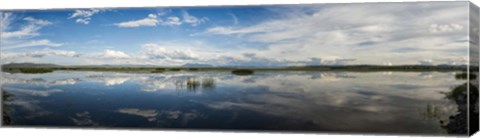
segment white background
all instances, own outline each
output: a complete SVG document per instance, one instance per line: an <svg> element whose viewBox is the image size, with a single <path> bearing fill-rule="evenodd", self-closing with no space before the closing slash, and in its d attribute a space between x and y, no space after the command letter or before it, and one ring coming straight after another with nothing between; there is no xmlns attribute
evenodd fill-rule
<svg viewBox="0 0 480 138"><path fill-rule="evenodd" d="M412 136L371 135L351 134L301 134L297 133L293 134L289 133L276 133L266 132L262 133L254 132L256 133L234 132L223 132L219 131L215 132L193 131L173 131L145 130L141 131L137 130L104 130L82 129L65 129L25 128L0 128L0 138L37 137L60 138L85 138L96 137L111 138L109 137L118 138L163 137L164 138L179 137L202 138L206 137L211 138L242 138L265 137L286 138L288 137L303 138L324 137L345 138L388 137L392 138L401 137L414 137ZM126 7L148 7L181 6L194 6L217 5L248 5L271 4L287 4L310 3L341 3L364 2L396 2L419 1L427 1L425 0L395 0L391 1L385 0L243 0L239 1L225 0L187 0L165 1L141 0L9 0L0 0L0 10L9 9L36 9L81 8L91 8ZM472 0L476 5L480 5L480 0ZM434 0L437 1L444 1L442 0ZM420 136L424 138L427 136Z"/></svg>

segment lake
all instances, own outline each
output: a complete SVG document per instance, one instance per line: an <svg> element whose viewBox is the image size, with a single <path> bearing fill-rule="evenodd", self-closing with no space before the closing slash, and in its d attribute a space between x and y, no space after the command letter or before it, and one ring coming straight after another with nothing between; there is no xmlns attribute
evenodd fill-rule
<svg viewBox="0 0 480 138"><path fill-rule="evenodd" d="M76 71L56 71L52 73L36 74L2 73L3 107L4 114L3 123L7 126L79 127L108 128L190 129L199 130L243 130L266 131L277 130L292 132L333 132L407 134L431 134L438 135L447 134L449 119L460 112L455 101L447 98L448 93L457 87L462 86L467 81L455 79L455 72L290 72L257 72L253 75L239 76L226 72L209 71L205 72L128 73Z"/></svg>

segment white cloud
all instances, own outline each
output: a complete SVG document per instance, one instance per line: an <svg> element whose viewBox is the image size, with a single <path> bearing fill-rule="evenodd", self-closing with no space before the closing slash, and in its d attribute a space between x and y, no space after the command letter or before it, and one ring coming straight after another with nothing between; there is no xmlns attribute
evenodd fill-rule
<svg viewBox="0 0 480 138"><path fill-rule="evenodd" d="M22 48L26 47L39 46L58 47L64 45L61 43L57 43L49 41L51 40L44 39L40 39L42 40L34 40L26 41L22 43L17 44L13 44L9 46L7 46L1 49L9 50L8 49Z"/></svg>
<svg viewBox="0 0 480 138"><path fill-rule="evenodd" d="M219 26L215 27L209 28L206 30L206 33L215 34L226 35L230 35L245 34L254 33L258 32L258 31L254 29L242 28L242 29L230 27L224 27Z"/></svg>
<svg viewBox="0 0 480 138"><path fill-rule="evenodd" d="M146 58L151 59L158 59L177 60L189 60L196 59L197 57L197 55L193 53L193 51L189 49L175 49L171 47L169 48L165 47L165 45L152 43L150 43L142 45L142 55L146 56Z"/></svg>
<svg viewBox="0 0 480 138"><path fill-rule="evenodd" d="M42 25L43 26L52 24L51 22L44 20L36 19L32 17L27 17L23 19L25 20L38 25Z"/></svg>
<svg viewBox="0 0 480 138"><path fill-rule="evenodd" d="M229 13L231 14L226 14L232 17L232 19L233 25L237 25L239 23L238 19L235 14Z"/></svg>
<svg viewBox="0 0 480 138"><path fill-rule="evenodd" d="M2 32L2 39L15 38L25 38L37 36L40 34L37 31L45 26L53 24L49 21L43 20L32 18L34 17L26 17L22 19L26 21L30 24L21 27L21 28L16 31L9 32L3 31ZM7 30L13 17L12 16L10 13L3 13L1 17L0 15L0 18L2 18L2 22L3 21L7 23L2 23L2 28L6 28L1 30Z"/></svg>
<svg viewBox="0 0 480 138"><path fill-rule="evenodd" d="M128 21L115 24L119 27L133 27L150 26L155 26L159 24L159 21L157 19L157 15L153 14L149 14L148 17L143 19L137 20Z"/></svg>
<svg viewBox="0 0 480 138"><path fill-rule="evenodd" d="M358 64L381 64L390 65L413 64L426 64L420 59L428 59L438 64L463 64L468 52L468 38L467 34L468 18L468 11L464 8L467 3L463 2L457 2L449 3L440 2L436 3L369 3L363 4L296 6L282 6L269 9L271 16L261 20L250 22L246 25L234 25L239 22L235 15L231 14L233 25L221 26L213 26L198 34L210 37L215 37L216 42L208 42L208 38L204 41L209 44L196 45L187 40L157 43L153 42L147 42L141 46L139 51L133 51L128 54L121 51L110 50L100 51L95 55L88 56L81 61L90 64L131 64L180 65L191 62L218 65L246 65L250 66L261 65L283 65ZM7 27L2 28L2 39L9 44L1 47L8 49L38 46L44 46L57 47L63 44L46 39L31 39L41 35L39 31L43 26L52 24L51 22L31 17L21 18L29 24L16 28L8 28L12 14L2 14L2 25ZM149 14L145 17L114 24L119 27L166 26L197 26L207 22L209 18L191 15L186 11L181 12L176 15L167 15L171 12L161 12ZM81 10L72 14L68 19L75 19L85 23L89 23L91 16L99 12L98 10ZM29 57L43 57L43 54L32 53L30 54L19 54ZM14 57L16 54L5 54L9 57Z"/></svg>
<svg viewBox="0 0 480 138"><path fill-rule="evenodd" d="M46 51L41 51L40 53L51 56L57 56L72 57L78 57L81 55L74 51L57 50L44 50ZM35 52L33 53L37 53L39 52Z"/></svg>
<svg viewBox="0 0 480 138"><path fill-rule="evenodd" d="M468 44L462 40L468 40L467 31L464 27L468 25L468 10L464 8L469 3L461 2L450 3L444 2L434 3L374 3L358 4L310 6L287 6L272 10L273 12L278 11L278 15L248 26L215 26L207 29L199 35L217 35L244 40L240 43L250 42L259 43L266 46L254 53L258 56L290 61L309 61L312 57L324 59L330 58L345 59L357 59L350 64L381 64L387 61L394 64L418 64L418 59L430 59L441 62L446 64L445 58L453 59L466 57ZM414 47L407 53L394 50L406 47Z"/></svg>
<svg viewBox="0 0 480 138"><path fill-rule="evenodd" d="M105 85L108 86L118 85L122 84L130 79L129 77L114 77L110 78L105 78Z"/></svg>
<svg viewBox="0 0 480 138"><path fill-rule="evenodd" d="M56 93L60 93L64 91L60 89L43 90L36 90L28 89L18 88L8 87L3 88L9 91L14 91L18 94L25 94L33 96L38 96L47 97L51 95Z"/></svg>
<svg viewBox="0 0 480 138"><path fill-rule="evenodd" d="M209 20L207 19L209 18L204 17L200 18L194 17L196 16L191 16L188 12L184 11L182 14L183 18L183 22L189 24L193 25L191 26L196 26L200 24L204 23Z"/></svg>
<svg viewBox="0 0 480 138"><path fill-rule="evenodd" d="M125 53L121 51L109 50L105 50L101 55L102 58L112 58L121 59L130 58L130 56Z"/></svg>
<svg viewBox="0 0 480 138"><path fill-rule="evenodd" d="M95 122L91 119L91 116L89 112L87 111L86 111L82 113L75 113L76 117L71 117L71 120L78 126L98 126L99 124Z"/></svg>
<svg viewBox="0 0 480 138"><path fill-rule="evenodd" d="M168 14L170 12L166 11L164 11L156 14L150 14L145 18L137 20L134 20L117 23L115 25L119 27L136 27L149 26L151 27L160 25L167 26L179 26L183 24L189 24L193 26L197 26L204 23L209 19L205 17L200 18L190 15L188 12L184 11L182 12L182 16L181 18L176 16L170 16L163 19L158 17L160 16L164 16Z"/></svg>
<svg viewBox="0 0 480 138"><path fill-rule="evenodd" d="M1 38L3 39L7 39L12 38L12 39L17 38L27 38L37 36L40 34L37 32L41 27L42 26L30 25L26 25L19 29L20 30L9 32L2 32L2 34Z"/></svg>
<svg viewBox="0 0 480 138"><path fill-rule="evenodd" d="M182 24L183 23L179 17L173 16L168 17L165 21L162 21L162 25L177 26Z"/></svg>
<svg viewBox="0 0 480 138"><path fill-rule="evenodd" d="M429 31L435 33L447 32L460 31L464 28L462 25L456 24L433 24L431 25L430 26Z"/></svg>
<svg viewBox="0 0 480 138"><path fill-rule="evenodd" d="M78 23L85 24L89 24L91 20L91 16L92 16L97 13L101 11L97 9L91 9L89 10L75 10L75 12L69 17L68 18L68 19L72 19L76 18L75 22L76 21Z"/></svg>
<svg viewBox="0 0 480 138"><path fill-rule="evenodd" d="M51 51L50 54L58 56L73 57L78 57L81 55L74 51L68 51L54 50L55 51Z"/></svg>
<svg viewBox="0 0 480 138"><path fill-rule="evenodd" d="M79 18L75 20L76 23L87 24L89 24L91 19L92 18Z"/></svg>
<svg viewBox="0 0 480 138"><path fill-rule="evenodd" d="M3 79L1 83L0 81L0 85L9 84L27 84L41 86L49 87L51 86L68 85L72 85L78 83L76 82L82 81L78 78L65 78L45 79L38 79L38 76L33 77L29 77L21 76L14 74L2 74Z"/></svg>
<svg viewBox="0 0 480 138"><path fill-rule="evenodd" d="M142 110L144 109L130 108L125 108L117 110L117 112L126 114L140 116L145 118L149 121L155 121L158 114L159 113L155 110L148 109Z"/></svg>
<svg viewBox="0 0 480 138"><path fill-rule="evenodd" d="M171 9L165 9L160 11L156 14L159 16L163 16L169 14L171 11Z"/></svg>
<svg viewBox="0 0 480 138"><path fill-rule="evenodd" d="M56 47L64 45L61 43L53 42L47 39L34 39L42 34L38 31L44 27L52 24L52 22L46 20L38 19L31 17L26 17L22 19L27 22L24 24L17 24L21 27L16 28L12 28L11 23L21 19L16 18L13 14L4 12L0 12L0 18L1 24L0 22L1 27L0 32L0 40L2 44L1 48L5 50L21 48L40 46Z"/></svg>
<svg viewBox="0 0 480 138"><path fill-rule="evenodd" d="M13 17L12 19L12 14L10 13L4 12L0 12L0 32L4 32L9 29L8 27L10 26L10 22L11 24Z"/></svg>
<svg viewBox="0 0 480 138"><path fill-rule="evenodd" d="M90 10L75 10L75 11L69 18L84 17L90 17L94 15L94 14L99 12L99 10L97 9L92 9Z"/></svg>
<svg viewBox="0 0 480 138"><path fill-rule="evenodd" d="M54 56L73 57L78 57L81 55L76 52L72 51L58 50L51 50L47 49L47 50L34 51L26 52L14 52L2 51L0 58L5 60L12 61L19 60L17 59L24 58L42 58L48 56Z"/></svg>

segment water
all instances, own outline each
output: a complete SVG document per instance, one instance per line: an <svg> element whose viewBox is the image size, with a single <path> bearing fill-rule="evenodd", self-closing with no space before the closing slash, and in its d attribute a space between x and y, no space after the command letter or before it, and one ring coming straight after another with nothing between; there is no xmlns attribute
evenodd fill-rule
<svg viewBox="0 0 480 138"><path fill-rule="evenodd" d="M448 99L446 95L455 88L464 84L466 80L456 80L454 72L312 72L257 72L253 75L245 76L237 76L227 72L174 72L154 74L139 73L91 72L56 71L52 73L40 74L15 74L3 73L2 88L7 98L3 102L4 124L8 126L96 127L121 128L225 129L230 130L266 130L368 133L447 134L447 128L441 127L449 123L449 117L459 114L455 101Z"/></svg>

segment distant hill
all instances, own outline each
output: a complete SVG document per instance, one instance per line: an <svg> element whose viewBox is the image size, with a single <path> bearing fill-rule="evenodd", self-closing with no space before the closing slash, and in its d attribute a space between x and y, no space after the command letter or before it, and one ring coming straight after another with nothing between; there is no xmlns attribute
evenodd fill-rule
<svg viewBox="0 0 480 138"><path fill-rule="evenodd" d="M129 64L103 64L99 65L73 65L69 67L155 67L155 65L145 65Z"/></svg>
<svg viewBox="0 0 480 138"><path fill-rule="evenodd" d="M60 65L52 64L47 64L31 63L8 63L10 64L6 64L2 65L2 68L39 68L56 67L61 67Z"/></svg>
<svg viewBox="0 0 480 138"><path fill-rule="evenodd" d="M181 66L184 67L215 67L213 66L208 64L204 64L192 63L188 63Z"/></svg>

